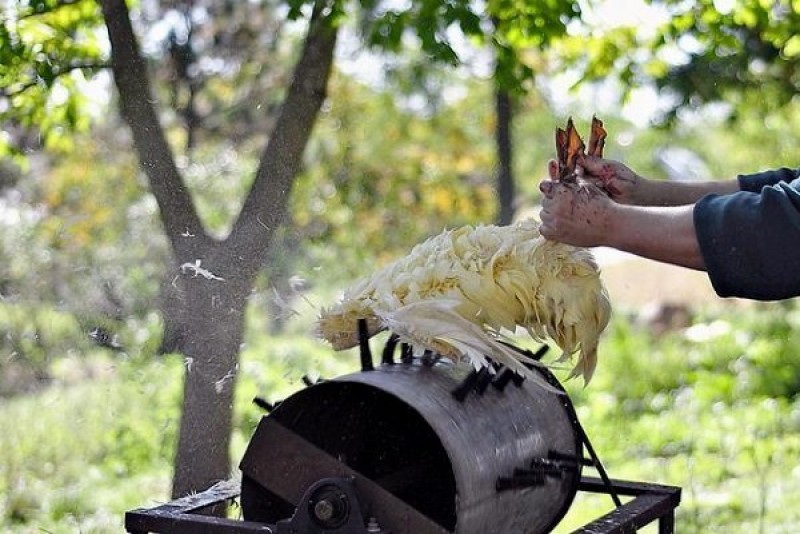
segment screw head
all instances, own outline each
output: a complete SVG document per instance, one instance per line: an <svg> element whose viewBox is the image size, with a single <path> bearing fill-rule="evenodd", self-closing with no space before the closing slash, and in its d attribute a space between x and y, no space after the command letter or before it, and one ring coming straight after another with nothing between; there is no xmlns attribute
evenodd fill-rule
<svg viewBox="0 0 800 534"><path fill-rule="evenodd" d="M334 484L326 484L316 489L308 500L308 514L311 520L319 526L325 529L330 529L339 528L347 522L350 512L350 504L346 493L340 488Z"/></svg>
<svg viewBox="0 0 800 534"><path fill-rule="evenodd" d="M334 506L331 502L326 499L324 499L317 502L314 506L314 510L313 510L315 517L321 521L326 522L332 518L334 514Z"/></svg>

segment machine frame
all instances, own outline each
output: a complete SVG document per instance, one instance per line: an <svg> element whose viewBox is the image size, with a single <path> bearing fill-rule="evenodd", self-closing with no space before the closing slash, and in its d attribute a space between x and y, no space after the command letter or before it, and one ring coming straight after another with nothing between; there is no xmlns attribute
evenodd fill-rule
<svg viewBox="0 0 800 534"><path fill-rule="evenodd" d="M206 491L151 508L131 510L125 514L125 530L131 534L159 533L164 534L282 534L291 532L289 524L268 524L204 515L236 501L240 493L240 481L232 479L216 485ZM574 531L573 534L628 534L657 521L659 534L674 534L675 511L680 502L681 488L673 486L622 480L610 480L616 494L633 498L607 514ZM610 494L606 483L598 477L582 476L579 486L579 491L590 493ZM367 527L360 529L340 530L341 534L368 534ZM298 510L307 509L306 502L298 506Z"/></svg>

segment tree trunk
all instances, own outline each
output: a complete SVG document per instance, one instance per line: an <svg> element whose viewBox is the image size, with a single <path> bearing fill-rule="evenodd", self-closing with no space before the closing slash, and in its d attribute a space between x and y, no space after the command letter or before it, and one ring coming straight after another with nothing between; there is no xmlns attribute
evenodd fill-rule
<svg viewBox="0 0 800 534"><path fill-rule="evenodd" d="M173 329L181 332L176 349L183 355L185 372L184 390L172 492L174 498L205 489L230 476L230 461L229 450L232 427L233 397L237 374L239 349L243 339L244 314L251 280L224 277L209 269L207 275L220 277L224 280L198 275L185 267L170 287L169 299L173 307Z"/></svg>
<svg viewBox="0 0 800 534"><path fill-rule="evenodd" d="M186 365L184 397L172 493L176 497L205 489L230 474L229 447L232 428L233 395L243 331L246 300L256 275L268 257L275 230L285 219L289 195L312 129L324 100L332 65L337 32L333 23L336 0L319 0L315 2L305 42L279 118L262 155L255 179L230 235L223 241L214 240L205 231L177 166L153 105L148 76L133 29L125 0L100 0L111 45L112 68L122 114L131 129L137 153L159 207L159 213L177 265L177 270L166 285L162 305L165 323L162 350L183 353Z"/></svg>
<svg viewBox="0 0 800 534"><path fill-rule="evenodd" d="M496 120L496 139L498 162L497 189L498 189L499 205L498 224L507 225L512 222L514 214L514 186L512 166L512 141L511 137L512 121L512 99L509 93L501 88L497 88L495 98Z"/></svg>

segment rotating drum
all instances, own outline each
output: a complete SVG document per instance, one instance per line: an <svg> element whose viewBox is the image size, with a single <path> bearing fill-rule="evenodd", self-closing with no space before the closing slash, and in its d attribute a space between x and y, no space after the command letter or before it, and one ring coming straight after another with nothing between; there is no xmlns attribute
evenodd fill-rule
<svg viewBox="0 0 800 534"><path fill-rule="evenodd" d="M467 534L548 532L562 519L576 495L581 473L582 444L573 424L574 413L567 398L528 380L499 389L489 386L482 394L474 393L459 401L453 394L471 370L442 360L430 366L416 359L409 363L385 364L371 370L351 374L313 385L292 395L266 416L373 482L449 532ZM268 435L256 432L243 461L242 506L245 519L270 523L292 514L292 505L258 482L254 472L268 466L254 467L265 461L258 449L269 448ZM279 452L269 456L270 469L283 470L281 476L292 477L297 467L288 466ZM402 533L395 524L392 534L418 534L414 532ZM319 478L332 475L322 472Z"/></svg>

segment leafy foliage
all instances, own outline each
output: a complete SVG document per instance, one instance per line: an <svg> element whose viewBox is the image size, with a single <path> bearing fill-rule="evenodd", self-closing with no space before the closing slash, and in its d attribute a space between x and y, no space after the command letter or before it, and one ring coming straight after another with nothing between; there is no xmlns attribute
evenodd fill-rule
<svg viewBox="0 0 800 534"><path fill-rule="evenodd" d="M142 40L149 68L153 76L153 89L158 99L174 112L161 114L161 120L169 128L174 148L185 148L187 153L218 142L234 143L246 151L258 149L271 130L287 86L292 62L296 55L300 37L297 32L287 27L291 20L302 16L302 12L291 11L290 16L285 15L285 2L265 0L244 3L232 1L178 1L142 3L139 15L145 26Z"/></svg>
<svg viewBox="0 0 800 534"><path fill-rule="evenodd" d="M0 354L6 355L0 361L0 396L4 397L21 393L41 387L42 382L46 383L53 361L76 347L90 348L87 335L82 335L81 328L73 316L57 311L19 305L9 305L5 304L0 307Z"/></svg>
<svg viewBox="0 0 800 534"><path fill-rule="evenodd" d="M706 0L687 2L675 0L652 0L648 3L662 11L664 21L653 31L627 26L576 32L562 42L561 55L584 73L582 81L597 80L614 76L618 77L626 94L633 88L651 84L671 101L669 109L659 120L674 124L679 112L698 109L707 104L724 102L730 109L730 117L735 120L744 109L757 108L761 114L786 112L800 85L800 40L796 34L800 15L795 3L788 0L744 0L722 3Z"/></svg>
<svg viewBox="0 0 800 534"><path fill-rule="evenodd" d="M108 327L125 318L142 317L150 311L167 255L166 242L158 235L155 207L136 171L136 164L129 154L116 152L124 140L117 139L114 130L98 129L97 134L104 137L106 143L101 144L86 136L74 136L72 150L47 161L36 159L36 172L30 173L1 198L6 216L0 220L0 250L7 259L0 267L3 298L25 305L48 302L79 315L89 331L92 324Z"/></svg>
<svg viewBox="0 0 800 534"><path fill-rule="evenodd" d="M92 0L80 0L73 2L62 2L55 0L27 0L5 3L0 21L0 114L0 121L19 128L19 134L35 126L41 137L41 143L35 139L23 140L22 146L29 148L44 146L51 148L67 148L69 144L68 132L87 129L91 102L85 93L86 81L104 67L105 53L102 41L96 31L101 20L97 3ZM0 156L7 155L12 148L20 149L20 144L10 137L12 130L0 137Z"/></svg>
<svg viewBox="0 0 800 534"><path fill-rule="evenodd" d="M682 61L663 70L663 74L655 77L657 87L670 90L676 96L676 106L693 107L710 102L725 101L735 106L743 102L742 95L755 89L761 92L761 103L765 111L775 111L790 102L800 86L800 39L795 32L800 22L800 12L792 2L779 0L768 2L756 0L738 1L722 9L710 0L705 0L689 4L671 1L665 3L671 16L671 21L662 27L658 39L652 46L655 52L668 48L679 51L684 56Z"/></svg>
<svg viewBox="0 0 800 534"><path fill-rule="evenodd" d="M277 108L288 74L280 65L286 63L294 47L279 44L282 37L294 43L285 21L305 18L313 2L298 0L283 2L264 0L244 4L233 2L176 2L142 3L140 19L151 27L159 21L170 30L163 35L154 32L146 47L154 74L163 82L156 91L178 112L166 117L185 129L186 145L191 148L200 134L243 138L268 132L269 123L262 120L265 110ZM9 3L4 7L0 37L0 119L15 126L0 139L0 154L41 147L68 148L71 132L86 130L98 110L85 91L98 72L108 66L107 47L100 11L95 0L64 2L53 0L29 0ZM332 2L331 7L340 25L357 16L368 47L393 54L421 52L414 64L423 79L435 63L451 66L461 64L465 38L480 47L488 45L496 52L496 76L501 85L514 89L529 88L534 69L525 56L529 48L545 48L551 40L563 34L569 21L580 17L579 3L490 1L482 9L465 0L410 2L402 8L374 0ZM264 62L265 52L281 60Z"/></svg>
<svg viewBox="0 0 800 534"><path fill-rule="evenodd" d="M156 325L133 325L121 335L125 339L143 339L142 351L119 354L87 350L74 336L77 329L75 317L60 317L42 308L33 311L60 337L50 340L51 332L46 329L42 351L48 363L52 386L37 393L5 399L0 406L0 445L4 452L0 465L0 528L5 532L29 532L33 527L57 533L86 532L120 532L124 511L167 498L180 411L180 375L192 369L176 354L154 359ZM269 337L260 327L261 313L249 314L251 329L243 355L241 387L236 392L234 454L238 459L262 413L251 401L255 395L261 396L275 402L302 387L302 374L332 376L355 370L358 358L332 358L327 348L307 336ZM5 347L0 354L5 361Z"/></svg>
<svg viewBox="0 0 800 534"><path fill-rule="evenodd" d="M373 0L361 0L362 16L360 23L367 44L375 50L414 57L415 52L420 52L409 68L417 73L417 81L424 85L427 76L433 72L432 65L437 63L452 66L467 63L475 47L491 51L495 64L494 77L499 86L507 90L522 92L532 89L535 72L535 56L531 51L548 47L551 42L565 33L569 22L580 18L579 2L526 2L503 0L492 0L480 5L465 0L447 1L429 0L408 3L406 8Z"/></svg>
<svg viewBox="0 0 800 534"><path fill-rule="evenodd" d="M310 155L313 161L297 184L293 197L294 223L302 234L326 250L377 252L379 261L397 255L412 243L439 231L445 226L455 226L489 219L494 206L491 180L492 154L487 129L491 126L484 107L448 107L435 116L427 118L399 109L391 94L378 94L348 79L339 77L333 83L331 105L322 118Z"/></svg>

